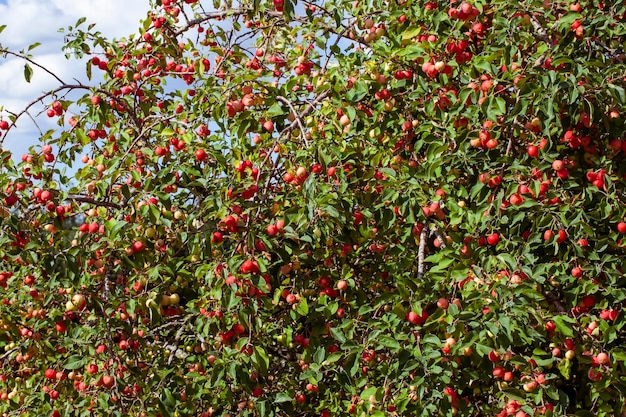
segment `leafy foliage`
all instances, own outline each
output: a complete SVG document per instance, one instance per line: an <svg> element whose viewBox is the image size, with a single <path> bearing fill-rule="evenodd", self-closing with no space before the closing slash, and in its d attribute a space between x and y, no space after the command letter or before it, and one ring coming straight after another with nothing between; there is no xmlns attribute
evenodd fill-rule
<svg viewBox="0 0 626 417"><path fill-rule="evenodd" d="M68 58L90 56L86 69L93 85L64 83L1 122L2 142L45 101L47 115L58 120L58 128L41 134L40 143L17 163L3 150L0 183L2 210L0 243L1 333L0 408L8 415L202 415L517 415L619 415L626 411L624 329L626 221L625 50L624 2L483 1L294 2L290 0L223 2L156 0L136 33L120 41L109 41L82 20L66 31ZM24 59L27 82L42 69L29 54L2 51Z"/></svg>

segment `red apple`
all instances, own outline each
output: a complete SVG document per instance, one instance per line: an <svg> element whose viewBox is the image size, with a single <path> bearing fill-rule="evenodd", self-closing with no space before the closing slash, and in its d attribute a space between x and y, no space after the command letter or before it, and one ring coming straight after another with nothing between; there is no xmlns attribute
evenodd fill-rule
<svg viewBox="0 0 626 417"><path fill-rule="evenodd" d="M487 237L487 241L489 244L490 245L494 246L498 244L500 240L500 235L497 233L492 233Z"/></svg>
<svg viewBox="0 0 626 417"><path fill-rule="evenodd" d="M102 378L102 385L106 388L112 388L115 384L115 376L105 375Z"/></svg>
<svg viewBox="0 0 626 417"><path fill-rule="evenodd" d="M134 252L141 252L144 248L145 246L143 242L139 241L135 241L132 245L132 248Z"/></svg>
<svg viewBox="0 0 626 417"><path fill-rule="evenodd" d="M223 241L223 235L221 232L217 231L212 234L212 240L211 238L212 243L219 243Z"/></svg>
<svg viewBox="0 0 626 417"><path fill-rule="evenodd" d="M602 365L607 364L608 364L609 360L609 357L607 353L603 352L602 352L598 354L596 358L598 363Z"/></svg>
<svg viewBox="0 0 626 417"><path fill-rule="evenodd" d="M208 155L206 153L203 149L199 149L195 151L195 153L196 159L199 161L203 161L207 159Z"/></svg>
<svg viewBox="0 0 626 417"><path fill-rule="evenodd" d="M268 120L263 123L263 127L266 131L271 133L272 132L274 131L274 125L272 121L270 120Z"/></svg>
<svg viewBox="0 0 626 417"><path fill-rule="evenodd" d="M554 232L551 230L546 230L543 235L545 241L551 241L554 236Z"/></svg>
<svg viewBox="0 0 626 417"><path fill-rule="evenodd" d="M418 324L420 320L419 316L416 312L412 311L410 311L406 316L407 321L412 324Z"/></svg>
<svg viewBox="0 0 626 417"><path fill-rule="evenodd" d="M492 375L496 378L500 378L504 376L505 372L504 368L500 367L501 366L497 366L493 368Z"/></svg>
<svg viewBox="0 0 626 417"><path fill-rule="evenodd" d="M278 232L278 230L275 224L271 224L266 227L266 233L267 231L268 235L273 236L277 234Z"/></svg>
<svg viewBox="0 0 626 417"><path fill-rule="evenodd" d="M563 170L565 167L565 165L563 161L561 160L555 160L554 162L553 160L552 166L553 170L558 172Z"/></svg>

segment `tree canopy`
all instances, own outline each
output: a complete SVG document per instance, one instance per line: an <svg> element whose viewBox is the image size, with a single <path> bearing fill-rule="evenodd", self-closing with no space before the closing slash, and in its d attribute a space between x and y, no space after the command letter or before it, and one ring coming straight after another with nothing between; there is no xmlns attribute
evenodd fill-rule
<svg viewBox="0 0 626 417"><path fill-rule="evenodd" d="M67 59L85 58L88 83L68 82L37 63L34 47L2 54L23 59L26 80L48 71L59 83L18 112L3 111L0 144L41 113L59 125L40 134L39 143L20 159L3 150L0 171L0 350L0 408L5 415L42 416L426 416L616 416L626 412L626 319L621 312L626 298L626 164L625 109L626 101L626 3L622 1L402 0L370 1L155 0L134 34L112 41L82 20L65 31Z"/></svg>

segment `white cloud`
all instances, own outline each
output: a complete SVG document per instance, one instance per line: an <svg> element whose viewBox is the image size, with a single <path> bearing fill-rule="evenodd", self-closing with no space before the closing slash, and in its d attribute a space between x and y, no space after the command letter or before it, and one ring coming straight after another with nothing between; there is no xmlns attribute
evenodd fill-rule
<svg viewBox="0 0 626 417"><path fill-rule="evenodd" d="M25 47L36 42L42 42L41 48L51 48L62 44L63 34L59 33L59 29L74 25L79 18L86 17L88 23L96 23L95 29L110 37L121 37L136 31L139 20L145 16L149 8L149 0L8 0L7 4L0 4L0 24L6 24L7 28L0 37L0 43L13 49Z"/></svg>
<svg viewBox="0 0 626 417"><path fill-rule="evenodd" d="M28 100L35 98L39 93L51 90L60 84L59 82L49 74L39 68L33 67L34 74L29 84L24 80L24 61L17 59L9 59L0 66L0 83L1 105L8 107L12 107L9 102L16 101L19 103L24 99L26 90L32 91L34 95L28 97ZM73 83L73 78L84 80L85 76L80 74L85 67L83 63L78 63L73 60L68 60L61 54L56 54L50 53L43 55L37 55L36 62L46 68L51 69L55 75L68 84Z"/></svg>
<svg viewBox="0 0 626 417"><path fill-rule="evenodd" d="M139 21L145 17L149 9L149 0L0 0L0 25L6 25L6 29L0 34L0 45L14 51L25 49L31 44L39 42L40 46L31 51L34 60L49 69L66 82L72 83L74 78L85 81L85 63L73 59L67 60L62 51L64 36L58 29L74 26L79 18L86 17L86 24L96 23L94 30L100 31L106 38L121 38L136 32L139 26ZM15 58L7 57L0 60L0 105L12 112L20 111L25 105L45 92L58 86L58 81L36 67L30 84L23 79L24 62ZM37 130L33 124L24 119L17 130L11 132L4 142L4 147L12 151L17 158L31 146L37 142ZM36 114L46 107L39 105L34 108L32 114ZM39 120L47 128L51 126L47 120ZM94 76L98 77L98 71L94 70Z"/></svg>

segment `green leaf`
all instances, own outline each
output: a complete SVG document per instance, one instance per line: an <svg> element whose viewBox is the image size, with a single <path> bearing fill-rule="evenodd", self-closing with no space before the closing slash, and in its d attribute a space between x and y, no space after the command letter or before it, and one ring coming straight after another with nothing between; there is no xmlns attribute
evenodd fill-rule
<svg viewBox="0 0 626 417"><path fill-rule="evenodd" d="M337 26L337 27L341 26L341 16L339 12L339 9L335 9L333 13L333 18Z"/></svg>
<svg viewBox="0 0 626 417"><path fill-rule="evenodd" d="M340 329L333 327L330 330L330 332L333 338L334 338L341 343L343 343L347 340L344 334Z"/></svg>
<svg viewBox="0 0 626 417"><path fill-rule="evenodd" d="M31 79L32 79L33 71L31 67L27 62L24 66L24 77L27 82L30 83Z"/></svg>
<svg viewBox="0 0 626 417"><path fill-rule="evenodd" d="M274 402L277 403L293 402L293 398L287 394L285 393L278 393L275 398Z"/></svg>
<svg viewBox="0 0 626 417"><path fill-rule="evenodd" d="M505 253L497 254L497 258L510 269L516 269L517 267L517 263L514 257L509 254Z"/></svg>
<svg viewBox="0 0 626 417"><path fill-rule="evenodd" d="M343 354L338 352L335 352L328 356L323 363L325 365L329 365L340 360L343 356Z"/></svg>
<svg viewBox="0 0 626 417"><path fill-rule="evenodd" d="M261 401L257 401L255 405L261 417L265 417L267 414L267 400L259 400Z"/></svg>
<svg viewBox="0 0 626 417"><path fill-rule="evenodd" d="M293 18L294 14L294 5L292 1L290 0L284 0L283 12L283 16L284 16L286 22L290 22Z"/></svg>
<svg viewBox="0 0 626 417"><path fill-rule="evenodd" d="M557 365L557 367L565 379L569 380L570 378L572 366L572 362L569 359L565 358Z"/></svg>
<svg viewBox="0 0 626 417"><path fill-rule="evenodd" d="M300 300L297 305L296 310L297 313L303 316L305 316L307 315L309 311L309 307L307 302L304 298Z"/></svg>
<svg viewBox="0 0 626 417"><path fill-rule="evenodd" d="M524 391L516 389L506 389L508 390L504 390L508 398L522 402L524 401L526 397L526 393Z"/></svg>
<svg viewBox="0 0 626 417"><path fill-rule="evenodd" d="M616 362L622 362L626 361L626 352L625 352L622 350L613 350L611 353L611 355Z"/></svg>
<svg viewBox="0 0 626 417"><path fill-rule="evenodd" d="M396 351L400 350L401 346L400 345L396 340L389 336L385 335L382 335L377 338L378 341L381 345L391 349L392 351Z"/></svg>
<svg viewBox="0 0 626 417"><path fill-rule="evenodd" d="M316 351L313 357L314 362L320 364L324 361L325 357L326 350L325 348L320 346Z"/></svg>
<svg viewBox="0 0 626 417"><path fill-rule="evenodd" d="M496 103L492 103L492 110L494 110L490 113L495 116L502 115L506 113L506 102L503 98L499 97L496 97L494 101Z"/></svg>
<svg viewBox="0 0 626 417"><path fill-rule="evenodd" d="M574 333L572 328L575 323L575 319L562 315L558 315L553 317L553 321L556 326L557 330L562 334L567 337L574 337Z"/></svg>
<svg viewBox="0 0 626 417"><path fill-rule="evenodd" d="M268 355L262 347L258 345L254 347L254 356L253 360L259 369L262 375L266 375L268 370L270 361Z"/></svg>
<svg viewBox="0 0 626 417"><path fill-rule="evenodd" d="M338 211L335 207L328 205L330 206L323 207L323 209L326 213L327 215L331 217L338 218L340 217L340 213Z"/></svg>
<svg viewBox="0 0 626 417"><path fill-rule="evenodd" d="M272 116L276 116L285 114L285 110L282 107L278 102L275 102L275 103L271 105L269 109L267 111L268 115Z"/></svg>
<svg viewBox="0 0 626 417"><path fill-rule="evenodd" d="M173 415L170 409L169 410L160 398L159 400L159 410L161 415L165 417L169 417L173 416ZM106 401L103 408L105 408L107 404Z"/></svg>
<svg viewBox="0 0 626 417"><path fill-rule="evenodd" d="M72 370L81 368L85 365L86 361L86 358L82 356L75 355L70 357L69 357L65 365L64 366L65 369Z"/></svg>
<svg viewBox="0 0 626 417"><path fill-rule="evenodd" d="M319 161L323 164L323 166L328 168L331 162L331 156L324 152L324 150L320 149L318 149L318 157Z"/></svg>
<svg viewBox="0 0 626 417"><path fill-rule="evenodd" d="M346 98L349 102L354 103L360 102L369 92L365 84L365 83L359 81L355 83L352 89L348 90L346 94Z"/></svg>
<svg viewBox="0 0 626 417"><path fill-rule="evenodd" d="M481 71L482 72L491 73L492 71L491 65L490 63L485 61L481 61L474 64L475 68Z"/></svg>
<svg viewBox="0 0 626 417"><path fill-rule="evenodd" d="M347 115L350 121L354 121L356 116L356 112L355 108L351 106L348 106L343 109L345 114Z"/></svg>
<svg viewBox="0 0 626 417"><path fill-rule="evenodd" d="M429 273L439 272L440 271L444 271L448 269L448 267L456 261L456 259L452 258L444 258L444 259L437 261L431 261L434 262L438 262L429 269Z"/></svg>
<svg viewBox="0 0 626 417"><path fill-rule="evenodd" d="M117 237L122 228L128 224L125 221L121 220L111 219L105 223L105 228L108 232L109 238L113 240Z"/></svg>
<svg viewBox="0 0 626 417"><path fill-rule="evenodd" d="M617 100L622 105L626 104L626 92L624 88L623 87L612 84L608 84L609 89L610 88L613 95Z"/></svg>
<svg viewBox="0 0 626 417"><path fill-rule="evenodd" d="M524 99L525 98L520 98L513 108L510 114L510 116L514 116L520 114L525 114L527 110L528 106L528 100Z"/></svg>
<svg viewBox="0 0 626 417"><path fill-rule="evenodd" d="M375 387L370 387L361 392L360 398L364 399L368 399L370 396L375 395L378 388L374 386Z"/></svg>

